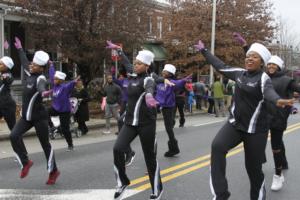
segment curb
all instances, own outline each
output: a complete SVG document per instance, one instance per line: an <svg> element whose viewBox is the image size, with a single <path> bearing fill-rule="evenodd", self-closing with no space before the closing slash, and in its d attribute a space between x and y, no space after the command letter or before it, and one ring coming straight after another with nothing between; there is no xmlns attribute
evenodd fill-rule
<svg viewBox="0 0 300 200"><path fill-rule="evenodd" d="M96 124L98 123L95 124L87 125L89 129L90 130L94 130L99 128L103 128L105 127L105 123ZM205 111L198 111L200 112L195 112L191 114L192 113L185 113L185 115L186 117L191 116L199 115L208 113ZM36 136L36 132L34 131L29 131L22 137L32 137ZM9 139L9 134L4 134L0 135L0 141L10 140ZM111 122L111 127L113 127L117 126L117 122ZM159 115L156 119L161 121L163 119L162 115ZM178 118L178 115L176 115L176 118Z"/></svg>

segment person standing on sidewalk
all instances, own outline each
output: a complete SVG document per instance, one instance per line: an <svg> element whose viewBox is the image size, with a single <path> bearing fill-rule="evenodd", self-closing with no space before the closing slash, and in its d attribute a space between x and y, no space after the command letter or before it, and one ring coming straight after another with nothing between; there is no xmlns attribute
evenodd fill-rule
<svg viewBox="0 0 300 200"><path fill-rule="evenodd" d="M199 80L201 81L195 83L194 86L195 95L196 103L196 109L201 110L202 110L202 103L204 104L205 87L204 81L203 80Z"/></svg>
<svg viewBox="0 0 300 200"><path fill-rule="evenodd" d="M212 86L212 87L214 102L215 109L216 115L214 116L219 117L221 112L222 116L223 117L227 116L225 114L224 96L223 90L224 90L223 84L221 82L221 77L219 76L217 76L215 81Z"/></svg>
<svg viewBox="0 0 300 200"><path fill-rule="evenodd" d="M88 127L87 127L85 122L88 121L89 121L89 110L88 103L91 99L90 100L89 94L87 90L84 86L82 80L78 80L73 91L71 95L71 97L74 97L78 99L78 103L79 103L78 109L75 114L75 119L78 124L78 127L82 134L82 135L86 135L88 131Z"/></svg>
<svg viewBox="0 0 300 200"><path fill-rule="evenodd" d="M32 160L29 160L25 146L23 144L23 136L30 128L35 127L36 132L46 157L47 161L47 168L49 173L49 177L46 183L50 185L55 184L56 180L60 173L57 168L53 149L49 143L48 126L48 116L47 111L43 104L42 97L48 95L46 88L46 79L43 73L49 60L49 55L43 51L39 51L35 52L32 63L30 63L27 58L21 44L21 41L16 36L15 41L15 46L18 50L20 59L25 73L25 80L22 97L22 115L20 119L14 127L10 135L11 144L13 149L16 154L16 157L20 164L21 168L20 178L24 178L28 175L29 171L33 164Z"/></svg>
<svg viewBox="0 0 300 200"><path fill-rule="evenodd" d="M163 191L163 187L161 179L159 165L156 156L157 143L156 136L156 106L158 102L154 98L155 82L152 77L148 76L147 71L154 59L154 54L147 50L139 51L133 67L123 52L120 47L108 41L108 48L117 50L119 55L122 57L122 62L126 68L127 73L133 74L133 70L136 76L129 81L128 90L128 101L125 118L125 123L122 128L115 143L113 153L114 151L114 166L116 178L118 183L114 198L116 200L122 199L124 192L129 185L130 181L126 174L125 161L125 152L128 148L131 142L139 135L144 154L151 186L152 188L152 193L150 196L150 200L158 200L161 198Z"/></svg>
<svg viewBox="0 0 300 200"><path fill-rule="evenodd" d="M61 129L67 143L68 147L67 146L67 151L73 151L74 148L73 141L70 129L71 106L70 101L69 99L77 81L81 78L79 77L78 76L75 80L65 83L66 74L60 71L55 71L55 67L53 63L51 62L49 70L49 77L52 88L52 102L51 106L48 110L49 118L49 122L50 130L53 126L53 124L51 120L51 116L59 116L60 123Z"/></svg>
<svg viewBox="0 0 300 200"><path fill-rule="evenodd" d="M185 121L184 107L185 105L185 96L186 90L185 92L185 87L181 87L183 88L176 88L175 93L175 103L176 101L174 117L176 116L177 108L179 112L179 127L184 127ZM175 123L175 117L174 119L174 125Z"/></svg>
<svg viewBox="0 0 300 200"><path fill-rule="evenodd" d="M107 75L107 82L103 89L102 95L104 96L102 97L106 97L105 113L106 123L106 130L103 131L104 134L110 134L110 118L114 117L118 122L119 116L118 110L119 108L119 104L121 100L121 96L122 92L120 87L116 84L113 82L113 78L111 74Z"/></svg>
<svg viewBox="0 0 300 200"><path fill-rule="evenodd" d="M263 70L264 64L265 66L272 55L266 47L258 43L254 43L247 52L245 62L245 68L231 68L209 52L205 47L201 39L195 47L215 69L229 79L236 81L235 94L233 104L230 111L230 116L227 123L221 129L213 140L211 148L211 171L210 184L212 193L215 200L225 200L229 199L230 193L228 190L228 185L225 174L226 164L226 155L228 151L243 142L245 154L245 164L251 186L250 193L250 200L265 199L266 197L264 175L262 169L262 165L265 160L265 149L267 141L269 126L268 114L265 102L269 101L280 107L289 106L293 104L293 99L281 99L274 89L270 78Z"/></svg>
<svg viewBox="0 0 300 200"><path fill-rule="evenodd" d="M271 139L271 145L272 149L275 168L275 174L274 174L271 186L271 190L276 191L280 190L283 186L284 180L285 179L282 172L283 169L288 169L288 163L286 157L285 150L285 146L283 140L283 133L287 127L287 121L293 107L278 108L272 105L268 104L270 109L271 119L272 122L270 127ZM293 92L300 92L300 86L296 83L294 79L286 75L288 73L285 69L284 61L280 57L276 56L272 56L267 63L267 73L270 77L274 88L281 98L293 98ZM238 33L234 33L234 37L236 41L242 45L245 52L249 48L245 39Z"/></svg>
<svg viewBox="0 0 300 200"><path fill-rule="evenodd" d="M175 75L176 71L176 67L175 66L170 64L166 64L162 72L162 78L167 79L175 85L173 86L169 86L162 83L157 84L156 89L156 93L155 98L159 103L163 116L165 128L169 138L168 145L168 151L163 155L166 157L172 157L180 153L178 142L174 134L173 127L174 127L175 101L175 92L176 88L184 88L184 86L187 80L191 78L190 76L180 80L174 80Z"/></svg>

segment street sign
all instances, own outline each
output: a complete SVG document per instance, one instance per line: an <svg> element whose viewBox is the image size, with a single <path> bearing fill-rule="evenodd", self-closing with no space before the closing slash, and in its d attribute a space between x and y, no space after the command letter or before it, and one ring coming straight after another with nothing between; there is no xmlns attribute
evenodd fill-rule
<svg viewBox="0 0 300 200"><path fill-rule="evenodd" d="M111 53L111 57L112 61L116 61L120 60L120 58L116 50L112 49ZM117 43L117 45L122 47L122 44L121 43Z"/></svg>

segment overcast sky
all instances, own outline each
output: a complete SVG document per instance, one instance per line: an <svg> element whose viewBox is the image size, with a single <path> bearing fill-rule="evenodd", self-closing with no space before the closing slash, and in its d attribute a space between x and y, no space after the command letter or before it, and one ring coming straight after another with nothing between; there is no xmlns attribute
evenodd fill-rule
<svg viewBox="0 0 300 200"><path fill-rule="evenodd" d="M268 0L274 3L275 14L280 15L285 19L287 19L288 23L292 25L290 26L293 26L294 31L297 31L300 38L300 0Z"/></svg>
<svg viewBox="0 0 300 200"><path fill-rule="evenodd" d="M282 16L282 17L289 25L292 29L291 31L293 32L297 32L298 36L299 34L299 39L298 39L300 42L300 0L267 0L274 3L274 13L278 16ZM164 0L158 0L156 1L164 2Z"/></svg>

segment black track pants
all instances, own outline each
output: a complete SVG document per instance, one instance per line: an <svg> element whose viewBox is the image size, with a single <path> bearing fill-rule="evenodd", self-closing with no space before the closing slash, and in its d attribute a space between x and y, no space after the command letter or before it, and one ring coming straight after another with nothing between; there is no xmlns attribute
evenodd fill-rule
<svg viewBox="0 0 300 200"><path fill-rule="evenodd" d="M72 136L70 130L70 112L59 112L52 108L52 107L48 109L49 117L49 125L50 127L53 126L51 120L51 116L59 116L61 131L62 129L62 133L64 136L68 145L69 146L73 146L73 141Z"/></svg>
<svg viewBox="0 0 300 200"><path fill-rule="evenodd" d="M177 141L175 137L173 129L174 125L174 109L173 107L169 108L165 108L167 107L163 108L162 107L162 112L164 120L165 129L168 135L169 139L170 142L173 143Z"/></svg>
<svg viewBox="0 0 300 200"><path fill-rule="evenodd" d="M48 121L46 120L30 121L26 121L25 119L21 118L16 124L11 133L10 138L13 149L16 154L16 156L21 166L22 169L24 167L23 166L27 164L28 160L27 152L25 146L21 144L23 144L23 136L27 131L33 127L35 127L36 133L40 143L43 149L45 156L47 160L47 166L48 172L52 172L52 171L57 169L54 154L53 148L52 148L50 143L49 142L48 125Z"/></svg>
<svg viewBox="0 0 300 200"><path fill-rule="evenodd" d="M227 200L230 195L226 178L226 155L230 149L234 148L242 142L244 146L245 160L245 164L248 175L250 182L251 187L250 192L250 200L265 200L265 190L264 175L262 169L262 164L265 159L265 149L267 141L267 133L262 133L250 134L240 131L236 130L231 124L227 122L221 129L213 140L211 150L211 190L216 200Z"/></svg>
<svg viewBox="0 0 300 200"><path fill-rule="evenodd" d="M286 162L285 151L285 149L283 141L283 134L284 130L272 129L270 129L271 135L271 144L273 152L273 155L275 167L277 169L281 169L284 163L282 162ZM278 173L277 175L279 175Z"/></svg>
<svg viewBox="0 0 300 200"><path fill-rule="evenodd" d="M160 171L158 163L156 159L156 126L155 122L154 122L144 126L137 126L123 125L121 130L115 143L113 151L114 157L114 165L115 175L117 180L118 186L125 185L129 185L130 181L126 174L125 163L125 152L127 151L130 144L137 136L139 136L141 143L148 172L150 181L152 188L152 192L157 195L158 190L162 190L162 184L160 175Z"/></svg>
<svg viewBox="0 0 300 200"><path fill-rule="evenodd" d="M178 108L180 118L179 121L180 125L184 125L185 121L184 111L184 107L185 103L184 100L176 100L176 105L174 113L174 120L176 115L177 110Z"/></svg>

